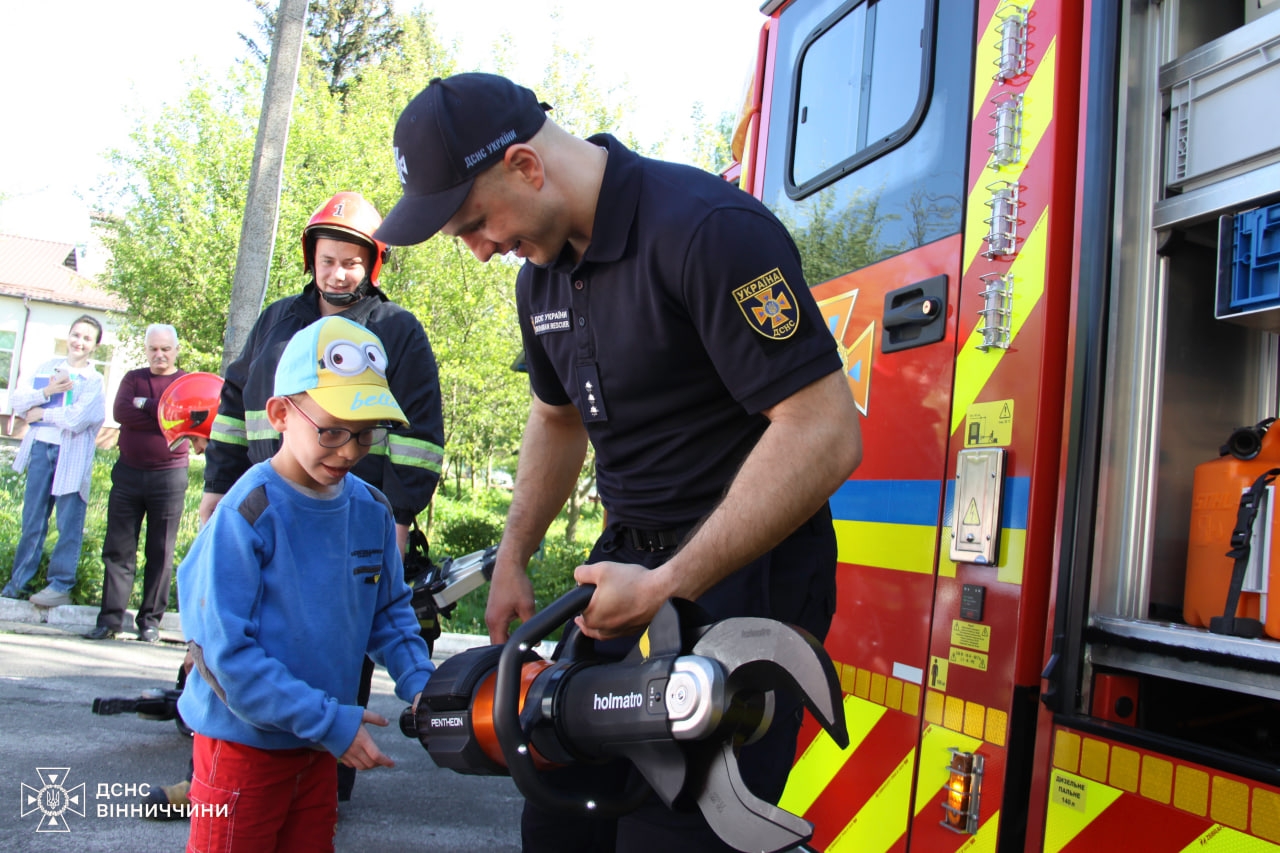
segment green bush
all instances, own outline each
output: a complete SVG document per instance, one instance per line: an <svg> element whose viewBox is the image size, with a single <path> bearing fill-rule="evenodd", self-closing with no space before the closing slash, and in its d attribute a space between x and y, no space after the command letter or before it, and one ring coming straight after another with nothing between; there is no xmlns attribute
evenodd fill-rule
<svg viewBox="0 0 1280 853"><path fill-rule="evenodd" d="M438 561L448 557L458 557L484 549L499 542L503 529L505 518L472 503L468 503L438 510L432 525L431 538L431 550L433 558Z"/></svg>
<svg viewBox="0 0 1280 853"><path fill-rule="evenodd" d="M452 483L442 484L432 505L433 518L430 535L432 558L438 562L450 557L461 556L499 542L512 494L500 489L471 489L465 485L457 492ZM553 524L541 547L530 562L529 571L533 582L535 599L541 605L551 602L574 586L573 572L586 558L601 523L601 509L592 503L584 510L579 525L583 540L570 544L564 540L565 518L563 512ZM488 583L458 602L455 611L443 620L443 629L459 633L487 635L484 617L488 594Z"/></svg>

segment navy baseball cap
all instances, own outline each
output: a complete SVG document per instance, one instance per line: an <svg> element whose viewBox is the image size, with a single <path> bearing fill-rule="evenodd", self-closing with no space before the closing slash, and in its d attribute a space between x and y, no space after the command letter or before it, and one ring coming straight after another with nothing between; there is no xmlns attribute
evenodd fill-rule
<svg viewBox="0 0 1280 853"><path fill-rule="evenodd" d="M398 119L393 140L395 159L403 195L375 232L375 238L390 245L410 245L427 240L449 221L465 201L476 176L498 162L509 146L529 141L542 127L549 106L540 102L532 91L501 76L484 73L464 73L445 78L436 78L406 106Z"/></svg>

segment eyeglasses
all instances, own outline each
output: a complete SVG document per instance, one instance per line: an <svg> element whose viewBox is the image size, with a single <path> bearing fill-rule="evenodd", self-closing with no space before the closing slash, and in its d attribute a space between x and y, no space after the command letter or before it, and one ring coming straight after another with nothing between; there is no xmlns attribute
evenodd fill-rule
<svg viewBox="0 0 1280 853"><path fill-rule="evenodd" d="M355 432L345 428L335 427L321 427L289 397L284 397L286 401L305 419L316 429L319 443L321 447L332 449L344 446L354 438L360 446L368 447L381 443L386 439L388 432L386 427L371 427Z"/></svg>

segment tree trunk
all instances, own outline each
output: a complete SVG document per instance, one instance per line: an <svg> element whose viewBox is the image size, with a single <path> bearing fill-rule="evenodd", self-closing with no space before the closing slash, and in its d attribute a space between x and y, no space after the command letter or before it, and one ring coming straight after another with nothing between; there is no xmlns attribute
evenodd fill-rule
<svg viewBox="0 0 1280 853"><path fill-rule="evenodd" d="M280 0L266 82L233 282L222 360L222 373L240 353L263 304L278 220L279 198L294 90L299 70L308 0Z"/></svg>

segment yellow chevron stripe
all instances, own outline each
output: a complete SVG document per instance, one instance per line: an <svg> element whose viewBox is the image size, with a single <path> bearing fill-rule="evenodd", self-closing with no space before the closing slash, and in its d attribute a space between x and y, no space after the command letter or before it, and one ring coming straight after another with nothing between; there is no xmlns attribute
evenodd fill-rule
<svg viewBox="0 0 1280 853"><path fill-rule="evenodd" d="M994 853L998 836L1000 812L998 809L981 824L976 834L957 851L962 850L966 853Z"/></svg>
<svg viewBox="0 0 1280 853"><path fill-rule="evenodd" d="M997 560L997 580L1006 583L1021 584L1025 565L1026 531L1022 529L1001 528L999 550ZM939 577L956 577L956 564L949 559L944 559L939 562ZM942 531L942 542L950 543L951 527L944 527Z"/></svg>
<svg viewBox="0 0 1280 853"><path fill-rule="evenodd" d="M1055 768L1051 774L1050 780L1043 853L1058 853L1119 797L1122 793L1119 789Z"/></svg>
<svg viewBox="0 0 1280 853"><path fill-rule="evenodd" d="M990 231L983 220L991 213L985 205L991 196L985 187L998 179L1016 184L1046 132L1053 115L1053 95L1056 67L1056 38L1050 43L1033 76L1023 91L1021 145L1019 161L997 172L984 169L968 197L963 257L966 273L982 249L983 239ZM989 102L985 101L979 106L994 109ZM975 137L974 145L979 145Z"/></svg>
<svg viewBox="0 0 1280 853"><path fill-rule="evenodd" d="M1220 824L1215 824L1204 832L1196 841L1182 849L1181 853L1232 853L1275 853L1280 847L1276 845Z"/></svg>
<svg viewBox="0 0 1280 853"><path fill-rule="evenodd" d="M1021 250L1010 266L1013 282L1011 337L1016 338L1030 313L1044 293L1049 215L1046 208L1028 235ZM957 430L982 389L987 383L1002 359L1005 350L996 348L986 352L976 349L982 338L980 331L975 327L966 341L961 345L956 357L955 386L951 424L951 435Z"/></svg>
<svg viewBox="0 0 1280 853"><path fill-rule="evenodd" d="M937 532L937 527L918 525L841 520L834 521L838 547L838 559L842 562L930 575L933 571Z"/></svg>
<svg viewBox="0 0 1280 853"><path fill-rule="evenodd" d="M983 105L987 103L984 99L990 89L993 75L999 60L1001 35L999 30L1000 20L996 15L1004 4L998 4L978 39L975 55L975 69L974 89L972 99L974 120L981 113ZM1034 0L1022 4L1029 14L1034 5ZM982 69L987 69L988 73L984 74Z"/></svg>
<svg viewBox="0 0 1280 853"><path fill-rule="evenodd" d="M843 704L850 745L844 749L839 748L825 732L820 732L794 764L778 807L795 814L804 815L834 778L844 764L865 740L887 709L850 695L846 695Z"/></svg>
<svg viewBox="0 0 1280 853"><path fill-rule="evenodd" d="M983 743L980 739L972 738L936 725L928 725L925 730L921 742L921 758L917 772L917 785L913 813L917 816L930 803L947 783L951 756L947 748L954 748L966 752L976 751Z"/></svg>
<svg viewBox="0 0 1280 853"><path fill-rule="evenodd" d="M911 769L915 756L914 748L900 762L857 814L841 831L827 848L827 853L841 853L846 850L861 853L884 853L892 848L907 830L906 806L910 799Z"/></svg>

